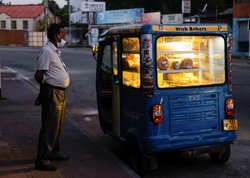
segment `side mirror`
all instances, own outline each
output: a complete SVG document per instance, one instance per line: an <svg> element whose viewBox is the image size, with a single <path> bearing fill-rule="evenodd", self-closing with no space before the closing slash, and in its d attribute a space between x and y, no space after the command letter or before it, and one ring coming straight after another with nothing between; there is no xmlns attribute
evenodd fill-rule
<svg viewBox="0 0 250 178"><path fill-rule="evenodd" d="M92 46L92 53L96 61L96 55L98 52L98 44L97 46L96 44Z"/></svg>

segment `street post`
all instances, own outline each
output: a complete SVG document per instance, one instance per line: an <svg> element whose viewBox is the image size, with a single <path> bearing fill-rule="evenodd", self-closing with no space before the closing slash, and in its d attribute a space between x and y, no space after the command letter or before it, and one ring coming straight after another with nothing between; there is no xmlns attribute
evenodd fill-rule
<svg viewBox="0 0 250 178"><path fill-rule="evenodd" d="M45 34L47 37L47 29L49 24L48 23L48 0L43 0L44 8L44 14L45 28Z"/></svg>
<svg viewBox="0 0 250 178"><path fill-rule="evenodd" d="M0 57L0 100L2 98L1 87L1 79L2 81L1 75L2 71L1 66L1 55Z"/></svg>
<svg viewBox="0 0 250 178"><path fill-rule="evenodd" d="M249 13L248 23L248 27L249 41L249 54L248 58L250 59L250 15Z"/></svg>

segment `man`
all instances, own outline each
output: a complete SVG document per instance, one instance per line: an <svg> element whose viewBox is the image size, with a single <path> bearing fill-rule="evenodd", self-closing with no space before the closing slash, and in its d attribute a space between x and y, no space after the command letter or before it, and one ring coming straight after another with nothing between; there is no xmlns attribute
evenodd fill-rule
<svg viewBox="0 0 250 178"><path fill-rule="evenodd" d="M64 120L66 100L66 89L69 84L69 76L66 70L66 67L62 60L60 55L61 53L58 47L64 45L66 41L64 40L65 36L64 28L57 24L51 24L47 32L48 42L41 50L38 57L37 70L35 74L35 79L40 85L40 100L42 107L42 127L39 136L38 151L35 164L36 168L42 170L55 171L58 169L49 161L54 160L67 160L70 158L68 156L64 156L59 153L59 140Z"/></svg>

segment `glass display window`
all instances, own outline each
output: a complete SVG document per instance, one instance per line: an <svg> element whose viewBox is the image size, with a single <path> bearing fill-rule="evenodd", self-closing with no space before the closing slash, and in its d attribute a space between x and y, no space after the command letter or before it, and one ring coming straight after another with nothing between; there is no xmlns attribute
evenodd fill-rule
<svg viewBox="0 0 250 178"><path fill-rule="evenodd" d="M128 86L135 88L140 88L140 51L139 49L140 45L140 41L138 37L127 37L122 39L122 79L123 85Z"/></svg>
<svg viewBox="0 0 250 178"><path fill-rule="evenodd" d="M156 59L157 69L157 80L159 88L167 88L184 87L199 86L210 85L223 84L225 81L225 39L221 36L164 36L158 38L156 44L157 55Z"/></svg>
<svg viewBox="0 0 250 178"><path fill-rule="evenodd" d="M102 80L108 80L112 78L112 73L111 58L111 47L112 46L109 45L105 46L105 47L103 51L103 54L101 66L101 71L102 75L101 76Z"/></svg>

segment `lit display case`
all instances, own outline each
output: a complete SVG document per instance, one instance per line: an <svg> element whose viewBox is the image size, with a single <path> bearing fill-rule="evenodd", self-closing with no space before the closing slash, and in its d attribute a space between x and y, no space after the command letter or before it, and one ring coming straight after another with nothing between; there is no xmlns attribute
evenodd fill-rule
<svg viewBox="0 0 250 178"><path fill-rule="evenodd" d="M210 85L223 84L225 81L225 39L221 36L164 36L158 38L156 43L157 57L156 61L157 65L157 82L159 88L169 88L182 87L199 86Z"/></svg>

